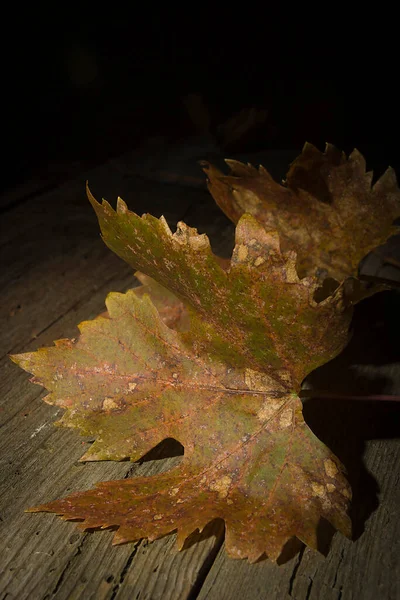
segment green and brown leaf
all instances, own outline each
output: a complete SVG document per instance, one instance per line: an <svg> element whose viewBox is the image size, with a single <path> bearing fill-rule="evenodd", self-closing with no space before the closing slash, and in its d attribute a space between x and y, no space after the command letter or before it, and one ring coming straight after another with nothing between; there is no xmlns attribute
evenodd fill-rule
<svg viewBox="0 0 400 600"><path fill-rule="evenodd" d="M76 427L83 433L96 436L96 441L82 460L137 460L165 438L174 438L183 444L185 451L183 462L170 472L152 477L102 483L95 489L32 509L59 513L70 519L81 519L83 528L118 526L115 544L146 537L154 539L177 529L179 545L197 528L201 529L214 518L225 519L227 552L232 556L256 561L263 553L276 560L286 542L294 535L316 549L318 523L323 516L346 535L351 535L348 513L350 490L340 462L313 434L304 422L298 393L304 375L333 357L346 345L350 314L343 303L343 286L319 304L313 299L318 283L312 278L297 278L295 253L281 254L277 233L266 232L253 216L245 215L239 221L236 232L236 244L229 269L224 269L212 252L207 237L181 223L173 235L165 221L147 215L138 218L120 199L115 212L107 202L100 205L90 194L106 244L135 268L146 274L142 291L108 295L107 303L108 315L81 324L79 340L59 340L54 347L12 357L50 392L45 401L66 409L60 424Z"/></svg>
<svg viewBox="0 0 400 600"><path fill-rule="evenodd" d="M204 161L203 166L208 178L208 187L215 201L229 218L236 224L244 213L252 214L268 230L278 230L283 251L295 250L297 254L297 269L300 276L311 275L328 276L340 281L357 274L357 269L361 259L377 246L384 243L396 230L392 225L394 220L400 216L400 194L394 170L389 168L372 187L372 172L367 172L364 157L355 149L348 158L329 143L323 153L307 142L302 153L290 166L284 185L278 184L263 166L257 168L232 160L226 161L231 170L227 176L213 166Z"/></svg>

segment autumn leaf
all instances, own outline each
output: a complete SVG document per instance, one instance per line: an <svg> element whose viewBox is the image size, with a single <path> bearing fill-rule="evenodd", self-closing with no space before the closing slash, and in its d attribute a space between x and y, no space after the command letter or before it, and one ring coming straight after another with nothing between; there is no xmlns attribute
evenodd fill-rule
<svg viewBox="0 0 400 600"><path fill-rule="evenodd" d="M290 166L284 185L279 185L262 165L257 169L234 160L225 160L231 171L227 176L206 161L202 163L208 178L208 187L215 201L229 218L236 224L244 213L250 213L269 230L277 230L280 235L282 250L296 250L298 259L297 269L300 276L311 275L328 276L340 281L351 275L356 275L360 260L377 246L384 243L396 230L392 225L394 220L400 216L400 194L394 170L389 168L372 187L372 172L366 172L365 158L355 149L348 158L333 146L327 143L324 154L308 143L304 147L302 153Z"/></svg>
<svg viewBox="0 0 400 600"><path fill-rule="evenodd" d="M81 323L79 340L59 340L54 347L12 357L50 392L45 401L66 409L60 424L79 428L82 433L96 436L96 442L81 460L137 460L164 439L173 438L182 443L186 452L179 466L161 475L100 483L97 488L31 509L61 514L67 519L83 519L82 528L118 526L113 543L123 543L145 537L154 539L177 529L179 547L194 530L202 528L215 517L225 519L227 551L231 556L255 561L264 553L276 560L286 542L295 535L314 549L318 547L317 530L322 516L349 537L351 528L348 513L350 490L340 461L314 435L304 421L298 394L303 376L338 353L346 343L350 314L344 304L342 286L319 304L313 298L318 285L313 278L297 278L294 253L281 254L277 233L268 233L251 215L242 216L236 230L236 244L229 269L224 270L212 252L207 237L181 223L173 235L164 219L134 215L120 199L115 212L105 200L101 206L90 196L100 222L103 238L110 248L157 283L144 279L148 291L109 294L107 301L108 316ZM181 319L162 317L164 303L189 314L190 323L180 327ZM164 297L162 286L177 296Z"/></svg>

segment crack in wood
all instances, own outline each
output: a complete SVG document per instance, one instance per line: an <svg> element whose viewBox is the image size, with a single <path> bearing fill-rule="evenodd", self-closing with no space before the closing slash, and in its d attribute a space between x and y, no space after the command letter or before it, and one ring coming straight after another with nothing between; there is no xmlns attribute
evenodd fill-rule
<svg viewBox="0 0 400 600"><path fill-rule="evenodd" d="M110 600L114 600L121 586L132 563L134 558L137 553L141 540L140 540L134 544L134 547L127 560L121 572L118 583L113 587L112 595L110 596Z"/></svg>
<svg viewBox="0 0 400 600"><path fill-rule="evenodd" d="M202 565L193 584L192 588L186 600L196 600L200 593L204 583L211 569L212 568L224 542L224 535L217 538L214 546L212 550Z"/></svg>
<svg viewBox="0 0 400 600"><path fill-rule="evenodd" d="M335 589L338 577L339 571L342 561L343 563L345 549L342 547L340 551L340 553L337 566L336 568L334 580L332 585L332 589ZM342 585L341 587L340 585L340 591L341 589Z"/></svg>
<svg viewBox="0 0 400 600"><path fill-rule="evenodd" d="M297 562L294 566L292 574L290 578L288 592L289 597L294 597L292 594L296 576L303 556L305 551L305 546L303 546L300 550L298 554Z"/></svg>
<svg viewBox="0 0 400 600"><path fill-rule="evenodd" d="M311 577L308 577L309 581L309 582L306 593L305 600L309 600L311 593L312 588L314 581Z"/></svg>
<svg viewBox="0 0 400 600"><path fill-rule="evenodd" d="M59 577L53 590L51 595L55 596L62 584L64 580L67 573L75 561L76 558L81 554L83 546L87 538L88 534L84 534L74 553L67 563Z"/></svg>

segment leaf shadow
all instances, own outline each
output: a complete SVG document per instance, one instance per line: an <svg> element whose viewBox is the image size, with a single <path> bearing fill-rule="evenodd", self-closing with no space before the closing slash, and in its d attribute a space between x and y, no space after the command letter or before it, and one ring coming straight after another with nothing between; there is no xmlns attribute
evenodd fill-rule
<svg viewBox="0 0 400 600"><path fill-rule="evenodd" d="M349 480L353 490L351 514L353 525L353 539L359 539L365 528L365 522L378 506L379 483L366 467L364 457L368 440L400 438L400 403L380 400L353 400L337 397L330 398L314 397L312 390L325 390L333 395L391 395L400 394L400 349L397 341L400 333L400 295L396 290L378 294L361 302L356 308L352 324L353 335L349 344L339 356L310 374L304 382L310 396L303 402L303 412L305 420L314 433L331 449L347 468Z"/></svg>
<svg viewBox="0 0 400 600"><path fill-rule="evenodd" d="M190 534L186 539L182 548L182 550L187 550L196 544L204 540L214 537L221 543L223 542L225 531L225 524L224 520L219 518L215 518L206 525L201 532L197 529Z"/></svg>
<svg viewBox="0 0 400 600"><path fill-rule="evenodd" d="M166 438L141 457L137 463L142 464L142 463L156 460L160 460L184 455L184 447L180 442L173 438Z"/></svg>
<svg viewBox="0 0 400 600"><path fill-rule="evenodd" d="M332 204L333 200L333 196L326 180L322 177L319 169L311 171L302 167L296 167L291 179L291 187L296 191L300 189L305 190L325 204Z"/></svg>

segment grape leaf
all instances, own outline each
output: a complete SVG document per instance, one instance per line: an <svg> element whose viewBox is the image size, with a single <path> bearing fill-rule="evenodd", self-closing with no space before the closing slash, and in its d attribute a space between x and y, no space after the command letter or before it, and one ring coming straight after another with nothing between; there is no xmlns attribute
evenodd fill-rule
<svg viewBox="0 0 400 600"><path fill-rule="evenodd" d="M174 438L184 445L185 455L179 467L161 475L101 483L97 488L31 509L58 513L69 519L81 519L83 528L118 526L113 543L123 543L143 537L154 539L177 529L180 548L189 534L217 517L226 520L226 551L232 556L256 561L263 553L276 560L286 542L294 536L316 549L318 524L322 516L349 537L351 532L348 509L351 492L341 463L308 428L302 416L302 405L297 395L304 375L336 355L347 342L350 311L345 308L342 286L320 303L313 300L317 285L315 278L297 278L294 252L281 253L277 233L268 233L251 215L242 216L236 230L236 244L229 269L224 270L212 252L207 237L181 223L173 235L164 219L134 215L120 199L115 212L105 200L101 206L90 194L91 201L97 213L105 242L119 255L158 283L145 279L147 290L110 294L107 299L108 316L81 323L79 340L59 340L54 347L12 357L50 392L45 401L67 409L59 424L80 428L80 432L96 436L96 442L81 460L137 460L165 438ZM189 324L165 315L165 304L191 319ZM169 295L159 286L166 286L176 297Z"/></svg>
<svg viewBox="0 0 400 600"><path fill-rule="evenodd" d="M400 194L394 170L389 168L372 187L372 172L366 172L365 158L355 149L348 158L333 146L327 143L324 154L308 143L304 146L302 153L290 166L284 185L279 185L262 165L257 169L234 160L225 160L231 171L227 176L206 161L202 163L208 178L208 187L215 201L229 218L236 224L244 213L250 213L268 229L279 231L283 251L296 250L298 258L297 267L300 276L317 274L322 277L328 276L340 281L349 276L356 275L360 260L374 248L383 243L397 230L391 225L400 214Z"/></svg>

